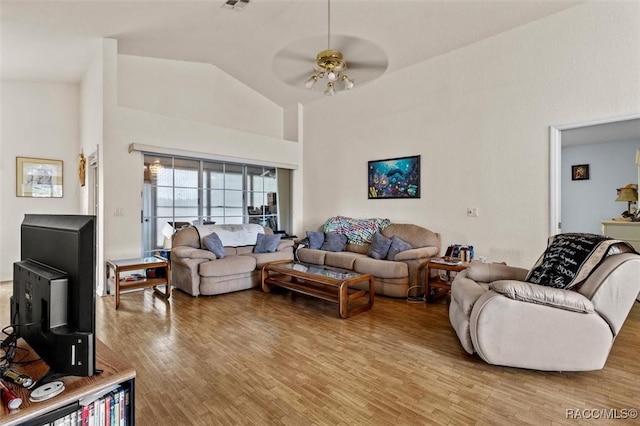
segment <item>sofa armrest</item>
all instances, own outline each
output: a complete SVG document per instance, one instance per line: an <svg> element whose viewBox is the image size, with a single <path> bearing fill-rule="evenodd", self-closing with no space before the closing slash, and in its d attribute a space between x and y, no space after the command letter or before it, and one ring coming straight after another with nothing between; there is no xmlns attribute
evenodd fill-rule
<svg viewBox="0 0 640 426"><path fill-rule="evenodd" d="M293 252L294 241L291 239L285 239L287 240L282 240L280 241L276 251L280 252L284 251L289 252L289 251Z"/></svg>
<svg viewBox="0 0 640 426"><path fill-rule="evenodd" d="M179 246L173 248L171 253L173 257L181 258L200 259L213 260L217 259L216 255L208 250L198 249L187 246Z"/></svg>
<svg viewBox="0 0 640 426"><path fill-rule="evenodd" d="M539 304L576 312L589 313L595 313L594 304L587 298L576 291L554 288L521 281L511 280L499 280L491 283L489 288L494 291L512 299L524 302Z"/></svg>
<svg viewBox="0 0 640 426"><path fill-rule="evenodd" d="M466 270L466 275L471 279L477 282L492 283L490 282L501 280L513 280L524 281L528 272L527 269L515 267L504 265L506 264L490 263L472 262Z"/></svg>
<svg viewBox="0 0 640 426"><path fill-rule="evenodd" d="M465 270L456 275L451 285L451 299L457 303L466 317L469 317L475 303L486 291L482 286L478 285L476 281L472 280L467 277L467 271Z"/></svg>
<svg viewBox="0 0 640 426"><path fill-rule="evenodd" d="M394 261L402 261L419 259L430 258L438 255L439 251L439 247L420 247L416 248L407 250L400 252L395 256Z"/></svg>

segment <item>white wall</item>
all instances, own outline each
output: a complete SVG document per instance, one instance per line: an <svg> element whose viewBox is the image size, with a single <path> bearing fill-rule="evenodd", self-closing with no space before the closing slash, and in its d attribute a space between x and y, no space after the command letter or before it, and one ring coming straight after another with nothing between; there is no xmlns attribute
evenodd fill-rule
<svg viewBox="0 0 640 426"><path fill-rule="evenodd" d="M98 166L100 162L100 154L99 149L103 146L104 124L104 96L103 92L104 82L104 63L103 59L105 47L114 42L110 40L96 40L95 53L84 75L80 85L80 144L82 151L87 158L86 173L86 184L81 191L80 210L82 214L95 213L97 217L96 236L96 250L97 294L104 294L104 255L103 244L104 236L103 213L98 209L91 208L89 204L95 202L92 196L96 190L98 196L102 193L104 185L103 179L97 175L97 182L94 182L93 173L89 163L89 156L98 155ZM103 168L99 167L98 172Z"/></svg>
<svg viewBox="0 0 640 426"><path fill-rule="evenodd" d="M587 232L601 234L601 220L610 220L615 217L619 217L623 211L627 210L628 204L624 202L616 202L616 189L631 183L637 183L637 167L635 163L636 149L640 148L640 141L628 141L626 142L611 142L563 148L561 155L561 196L562 200L561 211L562 232ZM571 165L589 164L590 176L589 180L583 180L571 181Z"/></svg>
<svg viewBox="0 0 640 426"><path fill-rule="evenodd" d="M255 133L276 138L283 138L283 110L274 103L214 66L209 64L124 55L118 55L118 105L195 122Z"/></svg>
<svg viewBox="0 0 640 426"><path fill-rule="evenodd" d="M304 229L318 228L328 217L338 214L356 217L386 217L395 222L415 223L441 233L444 246L453 242L474 244L478 255L520 266L530 267L545 247L549 226L549 126L640 112L640 50L637 42L640 38L640 4L629 2L590 2L523 26L379 79L355 90L308 105L304 117ZM417 200L367 200L367 160L422 154L422 198ZM467 218L466 207L479 207L479 218Z"/></svg>
<svg viewBox="0 0 640 426"><path fill-rule="evenodd" d="M77 214L81 192L77 172L79 148L79 86L74 84L12 81L2 80L1 87L0 176L0 281L11 279L13 274L13 262L20 260L20 225L26 213ZM47 199L16 197L16 156L63 160L63 198L45 198Z"/></svg>
<svg viewBox="0 0 640 426"><path fill-rule="evenodd" d="M245 86L232 85L233 90L214 83L224 76L214 67L177 61L155 60L118 55L113 48L105 54L104 74L105 84L105 135L101 165L104 175L103 209L105 233L104 242L104 258L120 258L135 257L141 255L141 233L140 218L143 177L142 152L127 150L131 144L152 145L160 150L175 149L222 157L232 157L241 161L275 163L296 166L301 162L300 144L272 136L283 132L283 109L271 102L264 102L264 98L256 93L250 94ZM203 108L226 113L210 116L195 109L186 101L190 96ZM171 102L172 98L176 102L171 106L155 104ZM116 208L123 212L122 216L113 215ZM134 88L140 84L143 92L137 93ZM252 117L246 117L246 111L251 111ZM204 90L207 94L204 98L199 94ZM233 130L230 125L242 128ZM268 119L256 119L257 115ZM177 95L176 86L181 94Z"/></svg>

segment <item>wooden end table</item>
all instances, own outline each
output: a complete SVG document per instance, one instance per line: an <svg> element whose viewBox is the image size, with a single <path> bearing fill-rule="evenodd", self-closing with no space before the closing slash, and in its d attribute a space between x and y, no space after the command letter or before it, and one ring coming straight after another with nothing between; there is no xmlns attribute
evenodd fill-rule
<svg viewBox="0 0 640 426"><path fill-rule="evenodd" d="M426 266L424 283L425 291L425 298L427 302L433 302L440 297L450 293L452 279L451 272L460 272L466 269L470 264L463 262L459 263L446 261L444 258L437 258L435 259L431 259ZM438 275L431 277L431 270L442 271L446 271L445 275L445 279L443 279Z"/></svg>
<svg viewBox="0 0 640 426"><path fill-rule="evenodd" d="M111 282L115 282L116 309L119 309L120 299L120 292L126 290L153 287L155 293L161 296L165 299L169 299L171 295L171 277L170 264L168 260L158 256L151 257L117 260L106 260L106 280L108 287ZM130 281L120 277L120 273L128 271L155 269L155 277L146 277L139 279ZM164 292L158 289L159 284L165 286ZM113 275L109 272L113 271Z"/></svg>

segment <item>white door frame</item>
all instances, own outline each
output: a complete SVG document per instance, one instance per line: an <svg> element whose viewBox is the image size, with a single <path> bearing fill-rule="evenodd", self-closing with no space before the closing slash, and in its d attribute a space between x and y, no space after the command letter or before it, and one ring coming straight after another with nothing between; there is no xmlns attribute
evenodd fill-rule
<svg viewBox="0 0 640 426"><path fill-rule="evenodd" d="M603 124L607 124L637 119L640 119L640 114L633 114L631 115L595 120L571 124L550 126L550 192L549 235L554 235L561 232L561 151L562 147L561 140L561 131Z"/></svg>

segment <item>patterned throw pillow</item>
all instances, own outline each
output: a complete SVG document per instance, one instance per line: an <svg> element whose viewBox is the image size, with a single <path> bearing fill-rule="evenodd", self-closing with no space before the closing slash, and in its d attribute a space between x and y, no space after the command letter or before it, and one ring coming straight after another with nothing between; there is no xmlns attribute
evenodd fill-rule
<svg viewBox="0 0 640 426"><path fill-rule="evenodd" d="M280 242L282 234L258 234L256 244L254 248L254 253L270 253L276 251Z"/></svg>
<svg viewBox="0 0 640 426"><path fill-rule="evenodd" d="M411 245L397 236L393 236L391 239L391 244L387 256L387 260L394 260L396 255L401 252L412 249Z"/></svg>
<svg viewBox="0 0 640 426"><path fill-rule="evenodd" d="M341 234L330 232L325 234L325 238L324 242L321 247L322 250L335 252L339 252L344 251L347 243L347 237Z"/></svg>
<svg viewBox="0 0 640 426"><path fill-rule="evenodd" d="M390 247L393 241L379 233L375 233L373 237L372 242L367 253L369 257L380 260L386 257Z"/></svg>
<svg viewBox="0 0 640 426"><path fill-rule="evenodd" d="M225 254L225 250L222 242L217 234L214 232L204 237L203 241L208 250L215 254L218 259L224 258Z"/></svg>

